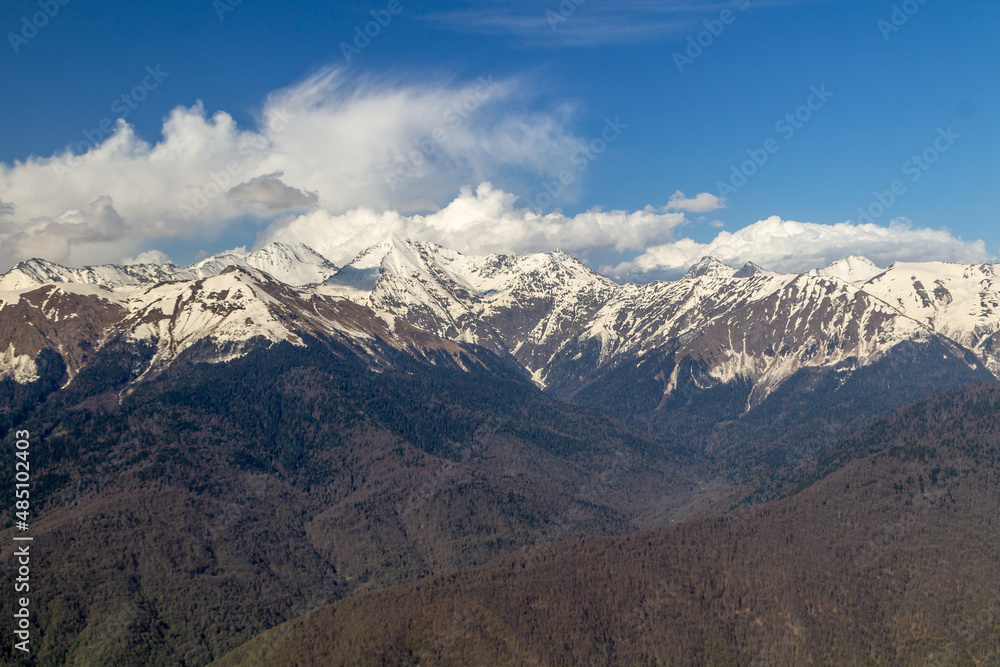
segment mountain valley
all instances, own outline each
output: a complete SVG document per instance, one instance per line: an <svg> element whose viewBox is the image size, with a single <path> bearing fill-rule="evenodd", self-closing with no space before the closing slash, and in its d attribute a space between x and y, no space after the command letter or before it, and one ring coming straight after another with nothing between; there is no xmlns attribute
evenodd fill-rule
<svg viewBox="0 0 1000 667"><path fill-rule="evenodd" d="M996 377L993 265L896 264L884 270L859 257L795 276L705 258L676 281L620 285L563 252L477 256L392 236L339 268L305 246L272 244L252 253L232 251L188 266L142 265L69 268L33 259L0 276L0 434L27 427L36 439L33 529L48 555L39 567L38 625L45 639L36 664L208 664L271 628L355 663L362 649L391 662L485 659L512 662L675 660L676 655L634 638L662 631L684 652L700 641L707 662L751 659L733 649L734 633L753 634L732 594L754 599L762 632L747 644L773 664L806 656L821 661L853 627L840 616L825 640L799 635L814 622L830 582L810 580L809 602L765 603L740 586L784 587L765 566L754 575L708 553L780 553L778 536L804 529L772 518L794 510L832 535L845 519L830 515L823 501L860 506L857 488L878 488L877 521L924 525L925 514L910 520L897 476L952 479L941 470L959 470L962 493L990 483L988 460L960 448L942 416L927 434L914 430L922 415L948 407L985 433ZM490 621L499 612L463 605L510 566L525 573L509 581L512 592L579 571L584 593L646 610L629 630L595 606L590 624L558 615L559 603L537 599L550 613L522 616L527 623L606 638L566 652L551 640ZM691 600L680 589L646 602L629 591L633 575L656 591L684 570L698 573L697 595L714 595L719 580L727 582L721 603ZM337 609L381 618L387 603L393 610L385 645L352 635ZM288 644L264 636L240 650L246 664L286 664ZM463 644L438 636L445 608L463 616ZM883 635L870 637L880 660L912 655ZM940 460L902 461L887 451L937 449ZM304 621L279 625L310 613L332 629L330 646ZM832 543L815 542L793 557L821 563ZM969 513L960 538L973 544L971 521L987 519L988 503ZM958 487L949 482L920 496L925 504ZM892 606L851 611L862 616L902 613ZM706 551L676 547L690 532ZM604 577L623 586L620 600L606 592ZM874 585L905 586L894 570ZM663 616L667 599L678 605L671 626ZM660 552L674 554L669 565L650 565ZM916 574L915 587L929 590L930 574ZM407 613L434 608L419 625ZM916 568L905 545L900 568ZM946 536L948 526L936 522L926 530ZM425 580L442 596L426 601ZM721 529L750 515L746 528ZM591 554L601 566L584 574ZM972 495L951 501L972 508Z"/></svg>

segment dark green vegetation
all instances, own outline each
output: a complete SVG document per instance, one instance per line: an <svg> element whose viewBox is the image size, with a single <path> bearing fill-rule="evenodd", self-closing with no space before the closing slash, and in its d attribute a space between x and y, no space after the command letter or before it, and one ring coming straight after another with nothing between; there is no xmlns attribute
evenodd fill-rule
<svg viewBox="0 0 1000 667"><path fill-rule="evenodd" d="M761 506L622 537L585 539L530 547L471 571L436 576L385 591L359 596L311 613L268 632L218 662L224 665L459 664L891 665L968 665L1000 664L1000 388L992 383L925 398L857 432L821 459L833 472L798 494Z"/></svg>
<svg viewBox="0 0 1000 667"><path fill-rule="evenodd" d="M391 370L371 371L348 350L316 341L305 349L284 344L223 364L177 362L157 377L130 385L152 352L119 345L60 390L62 368L55 364L33 385L4 384L11 406L3 424L32 430L33 532L38 557L32 568L37 629L34 659L38 665L203 665L270 627L349 594L481 564L524 545L592 534L622 534L664 519L666 511L693 485L685 472L691 461L643 434L591 411L556 402L501 368L491 370L472 364L468 373L420 363L399 354ZM9 582L12 564L9 534L0 557L0 573ZM9 618L13 599L5 593L0 615ZM1 652L10 655L11 633L3 632ZM12 500L4 494L1 510L9 517Z"/></svg>
<svg viewBox="0 0 1000 667"><path fill-rule="evenodd" d="M282 343L223 364L198 363L202 350L191 348L164 371L135 380L148 367L154 349L120 343L105 345L68 385L64 365L55 353L42 353L39 381L26 385L0 381L0 433L9 442L12 427L32 431L34 665L206 665L263 631L346 598L350 615L374 624L313 629L308 644L339 652L345 661L383 655L387 660L557 662L669 659L700 646L705 662L794 645L794 658L812 655L819 662L857 629L892 617L893 637L861 634L876 661L921 654L933 642L947 647L952 626L982 608L964 587L990 592L975 572L957 571L948 597L937 597L924 557L953 536L976 568L995 556L969 521L990 521L970 491L996 482L989 452L968 452L955 433L898 440L916 416L948 404L955 415L993 398L985 394L952 394L848 439L836 439L900 403L940 387L976 381L932 348L906 348L839 385L832 374L803 375L744 415L749 388L738 383L704 391L685 383L668 401L662 387L638 383L625 366L575 397L577 407L542 393L485 349L465 348L463 371L429 345L431 364L385 347L378 371L347 346L311 339L307 348ZM621 536L803 488L805 483L827 477L804 493L752 513L699 520L620 541L578 538ZM907 546L885 573L879 557L854 580L857 551L869 540ZM12 540L0 541L0 575L10 581ZM904 614L944 603L946 611L930 620ZM829 594L841 616L811 616ZM862 590L880 591L877 603L848 604ZM271 664L283 664L293 643L278 643ZM0 632L0 654L10 656L11 634ZM900 544L883 528L904 521ZM11 594L0 596L0 616L10 617ZM12 497L0 495L0 511L10 517ZM969 414L984 425L993 407ZM1 467L11 477L13 460L6 456Z"/></svg>
<svg viewBox="0 0 1000 667"><path fill-rule="evenodd" d="M676 360L668 350L649 355L636 364L634 359L616 364L576 393L566 395L575 402L630 421L636 426L673 442L681 443L702 455L712 475L747 487L747 502L755 503L782 495L812 476L817 453L865 424L916 399L935 392L993 380L993 376L972 358L958 359L938 341L925 343L903 342L877 362L844 375L833 369L800 369L751 410L746 410L754 387L749 381L740 380L703 389L692 378L699 370L691 359ZM675 370L675 363L680 363L678 388L665 398L664 387Z"/></svg>

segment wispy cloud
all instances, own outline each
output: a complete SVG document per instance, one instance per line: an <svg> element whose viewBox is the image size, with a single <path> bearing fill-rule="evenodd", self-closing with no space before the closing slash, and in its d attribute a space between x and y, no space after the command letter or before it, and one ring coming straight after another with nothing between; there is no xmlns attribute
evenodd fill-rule
<svg viewBox="0 0 1000 667"><path fill-rule="evenodd" d="M454 2L451 8L426 14L421 18L435 22L448 29L481 34L514 36L533 46L578 47L641 43L679 38L703 27L701 21L726 9L801 4L818 0L712 0L701 2L689 0L553 0L538 2L518 0L496 0L488 3Z"/></svg>

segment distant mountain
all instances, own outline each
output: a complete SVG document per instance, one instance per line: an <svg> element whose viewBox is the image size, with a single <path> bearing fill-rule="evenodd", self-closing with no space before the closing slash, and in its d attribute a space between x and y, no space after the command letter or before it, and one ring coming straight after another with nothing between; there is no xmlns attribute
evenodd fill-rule
<svg viewBox="0 0 1000 667"><path fill-rule="evenodd" d="M846 282L855 283L864 283L882 273L885 269L879 268L874 262L864 257L850 256L825 267L811 270L808 275L837 278Z"/></svg>
<svg viewBox="0 0 1000 667"><path fill-rule="evenodd" d="M835 369L842 378L881 359L903 342L938 343L958 364L968 366L982 378L995 365L976 332L984 327L981 321L932 318L912 307L902 307L894 288L878 289L869 282L877 275L883 281L906 269L900 264L886 272L864 258L853 257L801 276L773 273L751 263L737 270L707 257L679 281L620 286L561 252L521 256L468 256L436 245L392 238L362 253L317 290L337 294L399 317L443 337L482 345L500 354L511 354L539 386L568 397L587 385L589 379L619 363L638 363L650 353L671 349L674 359L687 359L700 369L695 379L698 386L726 385L739 377L754 385L747 407L758 404L799 370L809 368ZM678 362L662 383L666 397L687 380L672 374ZM970 363L964 341L983 350ZM757 340L749 341L741 334L752 331ZM934 265L946 273L952 270L947 264Z"/></svg>
<svg viewBox="0 0 1000 667"><path fill-rule="evenodd" d="M965 265L940 262L923 263L894 263L889 269L865 282L862 288L905 314L973 351L994 374L1000 374L1000 283L997 273L997 264Z"/></svg>
<svg viewBox="0 0 1000 667"><path fill-rule="evenodd" d="M645 434L595 412L553 401L483 348L472 350L422 332L405 346L409 324L396 322L396 337L385 339L385 323L363 307L346 301L320 314L352 334L270 343L261 335L224 363L213 339L180 339L187 322L207 315L182 304L169 319L155 323L187 346L169 365L149 374L150 363L163 349L153 342L120 339L103 344L67 385L60 357L50 349L39 354L36 382L0 381L0 439L15 427L32 432L31 534L46 556L32 561L32 579L46 583L32 590L33 657L42 665L204 665L267 628L346 595L384 587L439 572L475 566L529 544L596 534L620 534L664 522L697 486L698 462ZM244 268L201 282L203 290L243 290L245 301L262 302L249 292L290 289L256 281ZM0 559L0 576L16 577L14 558ZM11 632L0 637L0 652L12 655ZM0 511L12 516L14 498L0 498ZM7 456L0 468L13 476L16 458ZM11 614L7 595L0 600L0 612Z"/></svg>
<svg viewBox="0 0 1000 667"><path fill-rule="evenodd" d="M0 307L0 334L8 341L7 374L22 382L35 378L35 357L45 349L63 356L70 379L77 375L97 351L111 344L150 345L155 350L139 379L172 363L178 356L201 341L210 344L199 351L201 360L219 362L237 358L263 341L270 344L286 341L298 346L315 337L342 341L373 366L382 364L386 347L403 350L418 356L440 351L454 356L452 361L461 366L461 346L436 338L400 319L384 318L369 309L344 299L308 292L279 282L260 270L229 266L219 273L188 281L167 281L109 289L102 285L57 282L23 291Z"/></svg>
<svg viewBox="0 0 1000 667"><path fill-rule="evenodd" d="M745 423L766 404L787 424L807 422L824 414L787 398L818 392L830 404L850 403L859 421L824 426L831 437L921 394L993 378L1000 372L999 321L994 314L1000 300L992 265L895 264L884 271L865 258L853 257L801 275L774 273L751 263L737 269L707 257L678 281L618 285L562 251L524 255L467 255L437 245L391 236L338 269L307 247L272 244L254 252L217 255L189 267L145 265L69 269L38 260L25 261L0 278L0 331L8 343L0 353L0 374L24 383L34 378L34 360L44 348L63 356L71 379L95 350L117 339L155 346L145 378L165 367L194 343L208 341L215 352L201 348L204 360L224 361L238 357L251 341L293 342L326 337L347 341L374 365L381 363L371 340L420 355L418 340L441 340L490 351L550 394L711 447L705 413L716 413L719 421ZM875 366L893 394L878 402L868 377ZM777 461L809 454L814 448L779 444Z"/></svg>
<svg viewBox="0 0 1000 667"><path fill-rule="evenodd" d="M440 246L393 237L363 253L315 290L343 297L399 317L444 338L482 346L522 367L534 383L556 397L586 405L712 453L727 470L783 467L808 459L826 442L843 435L872 418L927 393L994 378L987 360L935 328L935 321L913 316L865 288L872 276L886 273L866 259L853 257L807 275L774 273L751 263L737 269L705 257L679 281L619 285L559 251L523 256L468 256Z"/></svg>
<svg viewBox="0 0 1000 667"><path fill-rule="evenodd" d="M665 664L857 665L872 664L967 665L1000 663L1000 581L995 574L1000 555L1000 497L996 492L1000 470L1000 386L990 385L935 395L868 427L835 449L861 456L793 497L750 509L616 538L594 538L528 548L472 571L443 574L386 591L345 600L277 627L213 664L219 665L432 664Z"/></svg>
<svg viewBox="0 0 1000 667"><path fill-rule="evenodd" d="M751 263L737 269L706 257L679 280L641 285L615 283L562 251L524 255L466 255L437 245L390 237L338 269L305 246L270 245L255 252L218 255L186 267L149 265L67 268L33 259L0 276L0 436L27 427L36 437L32 522L47 550L38 574L49 586L38 601L38 626L47 640L39 664L203 664L276 624L342 597L489 561L529 545L596 535L620 535L778 498L868 452L845 436L900 405L934 392L978 382L993 382L990 266L894 265L878 273L859 259L800 276L776 273Z"/></svg>
<svg viewBox="0 0 1000 667"><path fill-rule="evenodd" d="M252 253L229 252L211 256L190 266L146 264L89 266L81 269L66 268L45 260L35 259L22 262L0 277L0 292L18 292L43 285L63 283L96 285L111 289L124 287L150 285L168 281L189 281L218 275L231 266L256 269L266 272L275 279L295 286L321 282L337 271L337 267L308 247L301 244L294 246L276 242Z"/></svg>
<svg viewBox="0 0 1000 667"><path fill-rule="evenodd" d="M365 251L317 290L321 292L341 295L380 311L391 313L439 336L481 345L501 354L513 357L543 387L546 365L553 353L579 332L590 316L618 289L618 285L560 251L522 256L495 255L470 257L434 244L408 241L395 236Z"/></svg>

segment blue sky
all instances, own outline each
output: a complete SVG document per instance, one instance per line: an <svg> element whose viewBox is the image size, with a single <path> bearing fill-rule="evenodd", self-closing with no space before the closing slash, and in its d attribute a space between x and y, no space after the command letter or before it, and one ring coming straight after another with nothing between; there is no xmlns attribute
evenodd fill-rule
<svg viewBox="0 0 1000 667"><path fill-rule="evenodd" d="M307 241L340 261L386 230L421 235L469 251L527 251L559 244L603 267L619 266L619 273L669 277L703 250L733 262L756 258L783 270L849 253L866 254L883 263L897 259L991 260L1000 252L996 200L1000 150L997 36L1000 7L995 1L757 0L580 2L325 2L268 3L256 0L185 0L166 3L7 0L0 9L0 93L6 101L0 108L0 270L31 254L70 264L115 261L155 249L182 263L222 249L275 239ZM232 117L229 139L253 131L272 144L224 183L224 195L186 216L179 210L208 177L193 174L201 150L207 164L227 164L219 148L217 111ZM401 183L386 182L385 172L408 175L406 155L438 127L455 134ZM305 106L278 139L261 128L282 95ZM387 24L346 58L344 46L377 17ZM482 241L481 228L460 219L462 213L509 235ZM179 109L190 112L177 120L174 144L164 141L164 122ZM722 196L716 205L683 204L700 193ZM168 170L163 153L192 152ZM878 229L842 225L859 222L861 208ZM52 179L58 156L71 169ZM477 107L465 118L454 114L464 104ZM114 123L125 115L128 137ZM911 162L926 152L934 164Z"/></svg>

